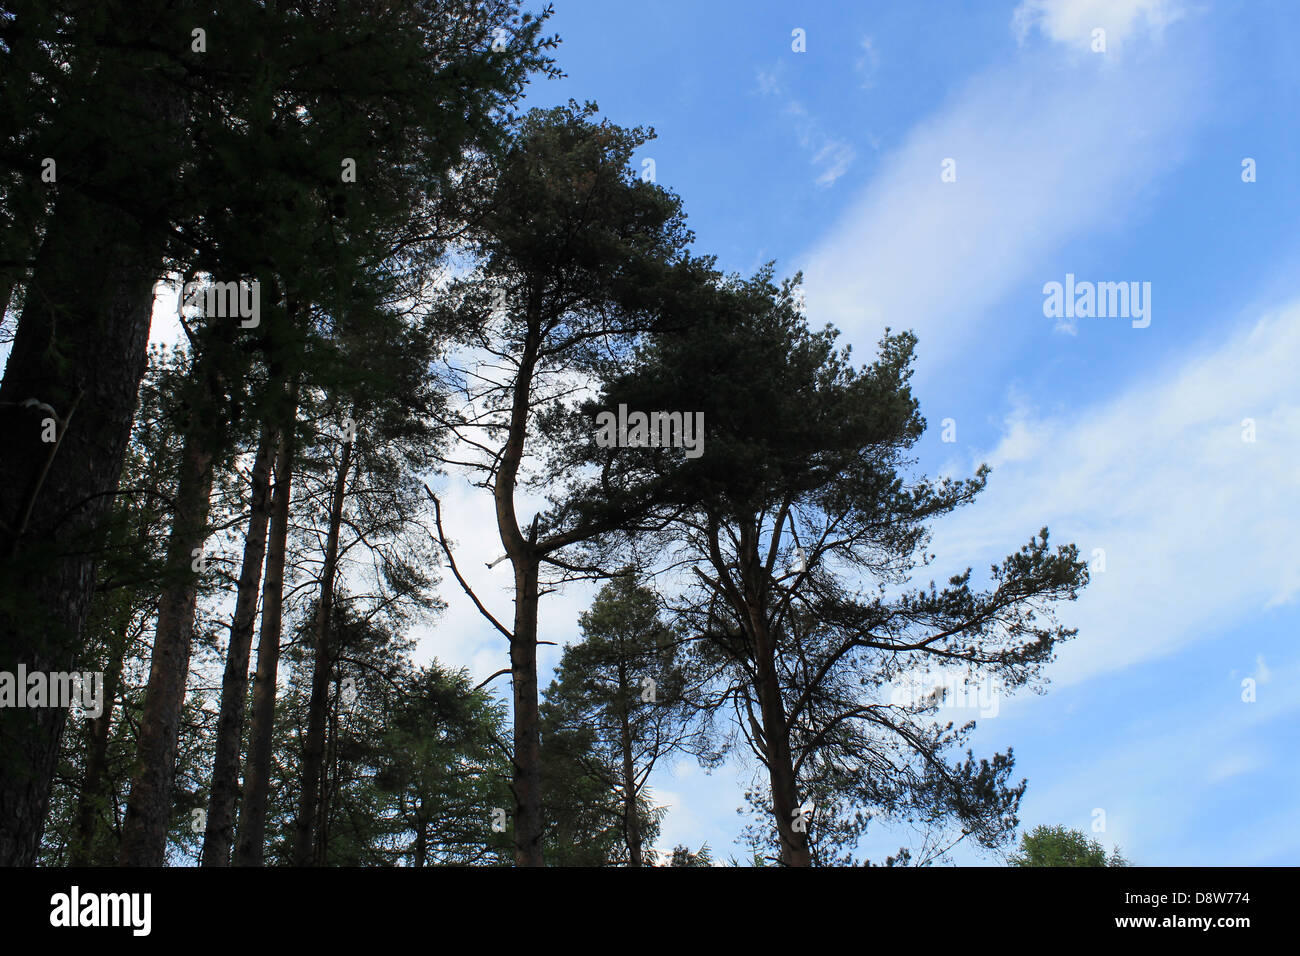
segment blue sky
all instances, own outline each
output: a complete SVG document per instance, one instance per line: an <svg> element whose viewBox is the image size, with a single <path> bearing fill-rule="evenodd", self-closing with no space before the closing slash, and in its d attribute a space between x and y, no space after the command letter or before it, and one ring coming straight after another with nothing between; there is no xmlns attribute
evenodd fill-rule
<svg viewBox="0 0 1300 956"><path fill-rule="evenodd" d="M1141 864L1300 864L1297 601L1300 596L1300 384L1298 131L1300 7L1290 3L1154 0L943 3L611 3L556 0L564 80L535 85L529 105L593 98L615 123L653 126L659 135L637 158L653 158L657 180L683 196L699 250L744 273L774 258L781 273L804 271L810 320L835 323L864 362L884 326L915 329L920 339L915 389L931 426L918 451L926 472L964 474L985 460L995 469L983 501L935 527L936 576L998 560L1044 524L1089 555L1104 548L1107 567L1061 619L1081 631L1052 667L1049 692L1001 701L997 716L978 721L976 754L1013 747L1029 787L1020 813L1024 824L1062 823L1092 832L1096 809L1106 812L1102 839ZM659 800L670 807L663 839L738 854L740 787L752 770L735 765L708 775L685 763L655 779ZM1043 314L1043 286L1070 273L1080 280L1151 282L1151 325L1136 329L1124 318L1078 318L1068 328ZM486 675L501 666L504 649L455 597L445 619L429 631L421 648ZM578 588L543 599L544 636L568 642L591 592ZM469 548L489 515L465 494L459 535ZM878 830L863 845L874 860L912 840L907 832ZM481 584L505 610L509 595L485 574ZM954 863L998 862L960 849ZM941 441L942 419L953 418L957 441ZM1242 160L1255 159L1256 182L1242 182ZM941 182L941 163L955 159L956 181ZM806 52L792 51L793 30L805 30ZM1093 52L1095 27L1105 29L1106 51ZM1245 678L1255 680L1255 702L1242 701ZM1255 442L1243 441L1245 418L1255 421Z"/></svg>
<svg viewBox="0 0 1300 956"><path fill-rule="evenodd" d="M1286 0L1009 0L1005 2L805 3L555 0L563 80L534 84L527 105L594 99L612 121L658 130L636 161L654 159L656 180L683 196L699 252L717 254L721 268L748 273L773 258L781 274L804 271L810 321L835 324L865 362L885 325L919 334L916 392L930 427L917 452L925 473L965 475L987 461L994 471L980 502L934 527L935 579L1000 560L1042 526L1106 560L1081 599L1061 610L1062 623L1081 629L1051 668L1048 693L1000 700L996 716L978 719L976 755L1015 747L1018 774L1029 779L1021 820L1091 829L1104 810L1103 840L1142 865L1300 864L1300 655L1296 648L1300 568L1300 268L1299 218L1300 6ZM708 776L688 762L654 777L657 800L669 808L660 847L707 842L722 856L741 855L739 806L754 769L740 760ZM484 566L500 554L489 498L455 480L443 484L444 511L460 565L497 616L510 615L509 565ZM480 679L506 665L506 647L448 580L446 613L419 633L419 654L466 666ZM1150 326L1115 317L1059 321L1044 315L1044 285L1070 273L1080 280L1151 283ZM541 639L571 642L593 589L577 586L542 598ZM870 832L862 850L875 860L914 840L906 830ZM959 847L953 863L999 862ZM1256 182L1242 181L1243 159L1255 160ZM1105 30L1106 51L1093 51L1093 29ZM955 161L956 181L941 181L944 160ZM941 441L943 420L952 419L956 441ZM806 51L792 50L793 30L804 30ZM542 666L554 665L558 649L542 647ZM169 338L165 305L154 330ZM1254 681L1254 702L1243 701L1243 680Z"/></svg>

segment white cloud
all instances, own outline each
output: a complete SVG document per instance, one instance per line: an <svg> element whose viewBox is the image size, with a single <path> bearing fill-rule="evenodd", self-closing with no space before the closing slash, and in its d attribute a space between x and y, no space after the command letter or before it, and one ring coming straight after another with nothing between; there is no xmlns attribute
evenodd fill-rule
<svg viewBox="0 0 1300 956"><path fill-rule="evenodd" d="M1104 29L1107 50L1111 52L1139 33L1157 37L1164 28L1183 16L1182 4L1176 0L1023 0L1013 13L1012 27L1022 42L1035 26L1045 36L1056 42L1091 50L1093 29Z"/></svg>
<svg viewBox="0 0 1300 956"><path fill-rule="evenodd" d="M1062 620L1081 629L1079 637L1064 647L1052 676L1065 684L1170 653L1189 642L1296 600L1300 592L1300 513L1294 508L1294 492L1300 485L1300 396L1294 388L1294 370L1300 363L1300 299L1242 329L1212 350L1183 360L1183 364L1065 418L1037 416L1022 407L1008 421L1002 440L990 453L972 456L994 466L989 487L976 504L937 526L934 548L942 563L985 567L1046 522L1058 542L1075 541L1087 560L1095 547L1105 549L1106 571L1097 573L1077 603L1061 607ZM1256 420L1256 441L1244 441L1241 421L1247 416Z"/></svg>
<svg viewBox="0 0 1300 956"><path fill-rule="evenodd" d="M988 70L959 91L949 105L918 126L882 163L869 185L803 262L810 314L835 324L860 348L874 342L885 326L914 329L921 339L916 380L921 383L989 333L990 309L1015 288L1032 287L1036 294L1047 279L1063 279L1071 264L1052 258L1064 244L1090 232L1114 231L1129 224L1147 186L1179 163L1183 144L1202 111L1199 79L1187 55L1152 55L1104 69L1087 60L1065 65L1049 50L1029 50L1008 65ZM999 337L1024 337L1048 322L1039 308L1012 316L1000 315ZM955 160L956 182L942 182L943 162Z"/></svg>
<svg viewBox="0 0 1300 956"><path fill-rule="evenodd" d="M487 564L503 555L492 496L457 476L431 485L440 498L444 525L458 569L487 609L507 629L513 628L514 596L512 570L507 560L488 570ZM415 629L417 660L433 656L446 665L467 667L476 682L509 665L507 640L479 612L444 565L439 593L448 606L431 626ZM565 644L578 636L577 616L589 607L597 586L587 582L577 582L539 598L538 640ZM542 690L548 684L551 669L558 662L561 646L539 646L539 671ZM543 507L543 502L524 493L522 487L516 495L521 515ZM509 698L509 678L503 675L488 686Z"/></svg>
<svg viewBox="0 0 1300 956"><path fill-rule="evenodd" d="M710 772L702 771L691 757L681 757L672 764L656 766L651 782L651 800L655 805L666 809L656 847L667 855L678 843L697 851L706 842L713 853L716 865L723 865L731 855L745 861L749 854L742 838L742 830L748 818L735 813L743 805L743 790L755 783L754 768L744 755L737 753L722 766Z"/></svg>

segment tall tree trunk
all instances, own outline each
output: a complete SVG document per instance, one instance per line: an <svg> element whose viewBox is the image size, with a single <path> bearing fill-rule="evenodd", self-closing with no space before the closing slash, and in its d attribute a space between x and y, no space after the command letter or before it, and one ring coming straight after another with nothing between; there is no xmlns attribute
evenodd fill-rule
<svg viewBox="0 0 1300 956"><path fill-rule="evenodd" d="M277 429L269 424L263 426L252 470L249 526L245 538L235 607L231 624L216 735L214 760L201 866L229 866L234 836L234 820L247 693L252 640L270 516L270 477L274 464L278 441Z"/></svg>
<svg viewBox="0 0 1300 956"><path fill-rule="evenodd" d="M144 368L155 283L166 247L165 212L174 175L172 149L184 127L185 105L180 91L148 54L135 53L136 67L119 80L89 91L89 101L115 117L111 137L88 136L76 168L60 167L56 205L34 263L21 316L0 387L0 623L0 670L73 671L83 652L81 633L94 585L94 557L101 526L118 483ZM59 708L5 708L0 711L0 865L33 865L40 844L66 711ZM116 29L148 36L168 13L152 3L121 7ZM57 440L49 443L47 419L53 420ZM121 205L104 203L100 196L115 196ZM148 154L133 144L150 143Z"/></svg>
<svg viewBox="0 0 1300 956"><path fill-rule="evenodd" d="M513 788L515 799L515 857L517 866L543 866L540 726L537 667L537 624L539 581L539 560L535 550L536 518L526 539L520 530L514 499L517 476L523 456L531 404L531 385L540 345L540 319L532 316L514 385L509 430L493 489L499 534L515 573L515 617L510 649L513 690L514 749L513 760Z"/></svg>
<svg viewBox="0 0 1300 956"><path fill-rule="evenodd" d="M254 682L248 754L244 774L244 796L240 808L235 861L236 866L263 866L267 807L268 807L283 604L283 581L286 556L296 429L297 385L295 381L287 417L281 435L272 500L256 672Z"/></svg>
<svg viewBox="0 0 1300 956"><path fill-rule="evenodd" d="M318 802L316 837L314 843L313 860L316 865L324 865L328 858L327 849L329 845L332 809L341 784L339 775L340 765L338 746L340 711L336 699L335 706L330 707L330 717L325 759L322 775L322 785L321 796Z"/></svg>
<svg viewBox="0 0 1300 956"><path fill-rule="evenodd" d="M95 837L99 829L99 818L108 794L106 774L108 747L113 713L126 653L130 643L127 623L119 637L120 645L114 649L104 675L103 696L103 709L100 716L89 721L88 750L85 770L77 806L76 833L70 853L69 866L89 866L94 864Z"/></svg>
<svg viewBox="0 0 1300 956"><path fill-rule="evenodd" d="M760 704L763 755L769 770L773 811L780 841L780 861L787 866L811 866L805 822L796 823L796 813L800 806L797 781L792 760L789 731L776 664L776 641L768 625L767 612L770 578L758 552L759 530L757 524L742 520L739 524L737 558L741 592L737 597L741 603L733 608L752 644L754 655L754 689ZM721 561L716 524L711 527L711 545L715 563Z"/></svg>
<svg viewBox="0 0 1300 956"><path fill-rule="evenodd" d="M629 851L629 866L640 868L643 864L642 839L639 816L637 812L637 790L630 716L631 704L629 695L632 691L628 685L621 637L620 640L619 683L621 752L624 799L624 832Z"/></svg>
<svg viewBox="0 0 1300 956"><path fill-rule="evenodd" d="M137 745L136 760L124 825L120 862L123 866L162 866L166 861L166 844L172 809L172 797L181 718L192 647L198 588L195 551L201 554L208 535L214 457L213 434L199 422L204 413L199 412L185 439L166 563L169 582L160 599L151 666Z"/></svg>
<svg viewBox="0 0 1300 956"><path fill-rule="evenodd" d="M330 641L334 589L340 532L346 489L346 480L351 462L352 440L345 440L343 447L333 489L316 617L314 624L314 661L307 734L304 744L301 789L293 859L294 866L311 865L317 828L332 663Z"/></svg>
<svg viewBox="0 0 1300 956"><path fill-rule="evenodd" d="M321 786L321 797L316 814L316 841L313 859L317 866L324 866L329 857L328 853L331 817L334 809L334 797L337 797L341 781L339 777L338 732L339 716L338 697L335 697L335 705L330 707L329 736L325 746L325 769L320 778L326 782Z"/></svg>
<svg viewBox="0 0 1300 956"><path fill-rule="evenodd" d="M755 628L756 689L759 697L774 812L781 843L781 861L788 866L811 866L805 823L796 828L795 815L800 806L796 776L793 767L788 728L775 665L775 647L764 622L751 617Z"/></svg>
<svg viewBox="0 0 1300 956"><path fill-rule="evenodd" d="M514 773L516 860L517 866L543 866L542 835L540 724L537 667L537 620L539 567L536 559L529 559L516 568L516 611L514 623L514 639L511 643L511 663L513 678L514 736Z"/></svg>

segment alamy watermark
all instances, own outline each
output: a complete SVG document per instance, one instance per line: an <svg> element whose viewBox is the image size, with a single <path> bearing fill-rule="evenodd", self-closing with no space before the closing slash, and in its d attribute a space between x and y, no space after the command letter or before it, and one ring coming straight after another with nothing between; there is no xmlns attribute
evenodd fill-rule
<svg viewBox="0 0 1300 956"><path fill-rule="evenodd" d="M205 282L189 281L183 285L177 306L178 314L182 314L185 307L199 307L206 316L221 318L241 318L240 328L256 328L260 323L260 282L256 280L245 281Z"/></svg>
<svg viewBox="0 0 1300 956"><path fill-rule="evenodd" d="M990 677L975 680L959 673L928 675L924 678L905 678L893 684L889 697L891 705L903 707L914 707L932 702L937 707L945 708L978 710L981 717L992 718L998 716L1003 689L1002 683Z"/></svg>
<svg viewBox="0 0 1300 956"><path fill-rule="evenodd" d="M1046 317L1060 319L1087 318L1093 317L1132 318L1132 328L1147 328L1151 321L1151 282L1106 282L1076 281L1074 273L1066 273L1065 282L1050 281L1044 284L1042 291L1044 295L1043 313Z"/></svg>
<svg viewBox="0 0 1300 956"><path fill-rule="evenodd" d="M50 897L51 910L49 921L51 926L58 928L99 927L121 927L131 929L134 936L149 936L151 931L151 894L147 892L118 893L81 891L79 886L73 885L67 893L56 893Z"/></svg>
<svg viewBox="0 0 1300 956"><path fill-rule="evenodd" d="M27 671L26 665L19 663L16 672L0 671L0 707L25 708L52 707L62 709L77 707L87 717L94 719L102 716L104 705L103 672L59 672Z"/></svg>
<svg viewBox="0 0 1300 956"><path fill-rule="evenodd" d="M608 410L598 413L595 421L597 428L596 442L599 448L632 447L679 447L685 449L687 459L699 458L703 453L704 412L628 412L627 404L619 404L617 413Z"/></svg>

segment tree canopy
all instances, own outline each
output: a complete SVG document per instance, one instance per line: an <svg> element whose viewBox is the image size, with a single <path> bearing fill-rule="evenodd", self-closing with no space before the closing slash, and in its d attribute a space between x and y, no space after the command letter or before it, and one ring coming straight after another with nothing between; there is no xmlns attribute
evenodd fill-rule
<svg viewBox="0 0 1300 956"><path fill-rule="evenodd" d="M915 467L926 423L911 382L918 337L888 328L864 363L803 308L800 276L724 274L690 229L684 198L634 167L655 130L612 122L592 101L525 109L528 83L558 76L549 7L530 11L521 0L386 0L378 3L19 0L0 14L0 339L9 349L0 398L0 669L102 677L97 704L0 710L0 865L405 866L718 866L718 850L678 841L660 781L688 763L750 771L742 835L754 865L856 865L870 827L913 841L886 864L939 862L961 841L995 852L1013 840L1024 791L1011 748L976 755L974 724L942 713L949 689L1041 690L1057 647L1076 635L1054 617L1088 582L1075 545L1050 544L1046 526L978 574L929 552L934 525L981 494L991 471L931 480ZM501 616L448 528L449 508L481 506L513 610ZM1079 833L1042 827L1023 837L1016 865L1122 865ZM473 610L498 644L467 669L453 600ZM590 587L592 603L566 630L551 614L557 592ZM156 298L167 298L178 341L150 348ZM559 648L549 674L538 647Z"/></svg>

